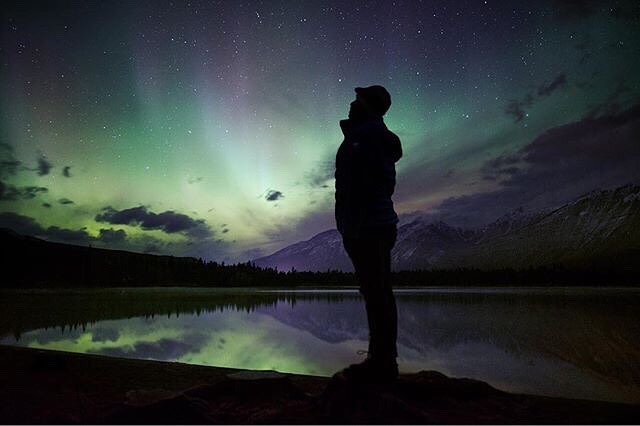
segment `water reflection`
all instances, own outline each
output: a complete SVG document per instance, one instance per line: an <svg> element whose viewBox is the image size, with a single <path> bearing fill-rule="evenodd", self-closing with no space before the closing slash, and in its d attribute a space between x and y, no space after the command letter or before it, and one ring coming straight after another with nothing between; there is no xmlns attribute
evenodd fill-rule
<svg viewBox="0 0 640 426"><path fill-rule="evenodd" d="M166 360L241 368L268 369L309 374L330 375L343 366L358 360L357 350L366 348L366 319L364 309L356 291L314 291L175 289L116 289L112 290L1 292L0 343L127 357ZM634 402L640 402L640 323L637 319L640 293L634 290L550 289L432 289L398 292L400 362L404 371L434 369L449 375L471 377L487 381L505 390L567 397Z"/></svg>

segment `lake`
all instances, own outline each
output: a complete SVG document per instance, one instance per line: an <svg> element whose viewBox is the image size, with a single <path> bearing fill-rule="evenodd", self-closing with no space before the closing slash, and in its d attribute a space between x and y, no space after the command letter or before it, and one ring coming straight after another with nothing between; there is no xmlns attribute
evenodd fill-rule
<svg viewBox="0 0 640 426"><path fill-rule="evenodd" d="M132 358L139 358L248 369L270 369L286 372L329 376L347 365L365 359L358 351L367 349L367 325L363 302L354 288L286 290L271 289L120 288L92 290L0 290L0 344ZM485 381L500 389L512 392L575 398L640 403L640 291L636 289L543 288L424 288L396 290L399 319L398 347L401 372L436 370L452 377L467 377Z"/></svg>

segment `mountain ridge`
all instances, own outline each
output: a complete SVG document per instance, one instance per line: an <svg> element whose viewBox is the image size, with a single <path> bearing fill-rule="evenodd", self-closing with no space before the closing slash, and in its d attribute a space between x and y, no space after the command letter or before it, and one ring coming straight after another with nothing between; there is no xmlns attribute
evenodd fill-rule
<svg viewBox="0 0 640 426"><path fill-rule="evenodd" d="M591 191L566 204L530 212L521 207L506 213L487 225L475 228L463 228L449 225L441 220L433 220L426 214L416 216L398 227L398 237L392 253L392 270L404 270L466 268L492 269L499 268L524 268L548 265L583 266L614 263L624 265L623 261L640 260L640 184L630 183L617 188ZM270 255L253 260L256 266L312 271L338 270L353 271L352 266L342 246L341 236L336 229L320 232L307 240L290 245Z"/></svg>

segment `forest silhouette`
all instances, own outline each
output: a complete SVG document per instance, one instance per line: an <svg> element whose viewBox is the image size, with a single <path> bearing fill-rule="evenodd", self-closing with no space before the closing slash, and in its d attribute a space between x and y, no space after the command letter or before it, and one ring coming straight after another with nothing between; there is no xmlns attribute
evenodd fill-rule
<svg viewBox="0 0 640 426"><path fill-rule="evenodd" d="M233 264L228 264L194 258L146 254L56 243L20 235L8 229L0 229L0 243L5 247L12 247L3 256L1 267L3 279L0 288L71 288L146 287L180 286L189 287L267 287L290 288L300 286L355 286L357 282L354 273L335 270L319 272L289 270L283 271L268 267L259 267L250 262ZM490 270L463 268L436 270L413 270L392 272L392 285L410 287L433 286L612 286L620 285L636 286L640 266L611 264L611 266L595 265L588 267L569 267L562 265L548 265L534 268L518 269L509 268Z"/></svg>

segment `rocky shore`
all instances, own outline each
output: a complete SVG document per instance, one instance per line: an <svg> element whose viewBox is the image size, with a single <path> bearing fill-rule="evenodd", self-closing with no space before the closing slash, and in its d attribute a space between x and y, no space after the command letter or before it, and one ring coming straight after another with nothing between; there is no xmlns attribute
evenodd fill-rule
<svg viewBox="0 0 640 426"><path fill-rule="evenodd" d="M337 376L329 378L200 366L156 361L138 360L0 346L0 423L23 423L170 424L240 423L251 424L352 424L369 423L392 424L549 424L631 424L640 422L640 405L632 405L505 393L477 380L450 378L434 371L403 375L392 385L367 386L348 382Z"/></svg>

